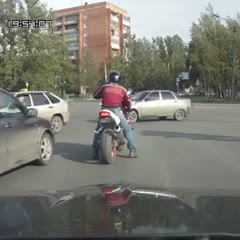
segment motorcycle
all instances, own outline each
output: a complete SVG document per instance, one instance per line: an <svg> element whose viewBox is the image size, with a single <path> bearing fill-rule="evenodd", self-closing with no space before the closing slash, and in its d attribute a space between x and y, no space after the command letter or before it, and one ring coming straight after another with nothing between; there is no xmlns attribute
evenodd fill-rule
<svg viewBox="0 0 240 240"><path fill-rule="evenodd" d="M118 151L122 151L123 146L126 144L126 139L124 135L122 127L120 125L120 119L116 114L111 111L107 109L103 109L99 111L98 121L98 125L99 127L97 131L94 132L98 134L98 154L100 161L105 162L103 163L109 164L113 163L116 159ZM126 111L122 110L122 114L124 115L127 120L128 123L132 129L131 124L128 113Z"/></svg>

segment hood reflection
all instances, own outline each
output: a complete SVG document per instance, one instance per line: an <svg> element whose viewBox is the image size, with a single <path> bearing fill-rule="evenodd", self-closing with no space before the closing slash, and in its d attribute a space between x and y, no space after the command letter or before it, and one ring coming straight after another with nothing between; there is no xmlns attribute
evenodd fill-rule
<svg viewBox="0 0 240 240"><path fill-rule="evenodd" d="M101 185L76 189L70 192L58 192L50 194L43 193L35 195L30 193L23 196L0 196L0 231L2 235L13 236L48 236L52 237L57 236L93 236L138 235L146 234L157 235L188 234L225 232L239 233L238 224L240 217L239 203L240 197L223 197L209 196L190 192L185 194L185 201L178 198L179 195L150 189L125 187L119 186L106 186ZM195 200L194 208L188 205L186 199Z"/></svg>

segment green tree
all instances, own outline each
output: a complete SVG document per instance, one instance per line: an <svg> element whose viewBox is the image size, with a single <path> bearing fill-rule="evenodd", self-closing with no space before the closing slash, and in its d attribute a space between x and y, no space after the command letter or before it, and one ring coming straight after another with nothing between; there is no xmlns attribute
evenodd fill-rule
<svg viewBox="0 0 240 240"><path fill-rule="evenodd" d="M25 19L36 20L43 19L52 20L55 18L52 12L39 0L7 0L0 3L0 81L1 87L8 88L12 90L18 90L24 87L26 82L28 82L31 90L49 90L57 92L62 92L63 88L67 87L69 88L72 82L76 80L77 69L72 66L68 57L67 50L61 38L55 35L52 28L47 29L35 28L10 28L6 25L7 20L16 19Z"/></svg>
<svg viewBox="0 0 240 240"><path fill-rule="evenodd" d="M84 53L83 62L83 74L84 72L83 81L84 81L83 85L87 87L88 91L89 92L90 92L94 91L97 86L99 79L99 78L97 74L96 66L93 59L92 55L89 51L85 51Z"/></svg>
<svg viewBox="0 0 240 240"><path fill-rule="evenodd" d="M206 92L210 91L211 89L220 91L225 88L230 89L231 82L232 54L232 32L233 30L231 26L238 23L236 21L229 19L227 25L223 23L220 19L213 17L214 13L213 7L209 4L204 13L202 13L198 23L193 23L192 30L191 28L192 39L189 45L189 61L192 66L191 77L195 79L201 79ZM239 39L236 47L239 49L240 45ZM239 73L239 69L236 70L236 77Z"/></svg>
<svg viewBox="0 0 240 240"><path fill-rule="evenodd" d="M9 28L9 21L16 19L20 19L22 15L22 11L21 10L23 7L21 2L14 0L9 0L7 1L0 1L0 87L4 87L11 88L18 81L19 77L18 77L21 72L21 61L19 48L21 45L21 41L19 38L19 34L20 30L17 28Z"/></svg>
<svg viewBox="0 0 240 240"><path fill-rule="evenodd" d="M133 36L131 36L130 41L128 48L128 54L127 58L123 55L118 56L111 59L108 69L115 69L123 73L124 81L124 86L139 90L143 89L170 88L174 88L176 76L182 71L185 70L186 60L186 48L182 40L179 36L176 35L172 37L168 37L164 39L160 37L155 38L151 40L145 38L141 39L137 39Z"/></svg>

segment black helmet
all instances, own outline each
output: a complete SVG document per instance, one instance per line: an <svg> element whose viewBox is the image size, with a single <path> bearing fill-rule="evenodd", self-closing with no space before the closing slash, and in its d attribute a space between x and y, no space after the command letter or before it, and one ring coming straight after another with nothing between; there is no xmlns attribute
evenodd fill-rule
<svg viewBox="0 0 240 240"><path fill-rule="evenodd" d="M108 82L112 83L116 83L119 84L121 80L121 74L119 72L115 71L111 71L109 74Z"/></svg>

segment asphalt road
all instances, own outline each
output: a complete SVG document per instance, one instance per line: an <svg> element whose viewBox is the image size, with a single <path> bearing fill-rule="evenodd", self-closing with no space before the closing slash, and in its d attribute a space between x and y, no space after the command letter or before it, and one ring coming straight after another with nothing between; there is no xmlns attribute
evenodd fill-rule
<svg viewBox="0 0 240 240"><path fill-rule="evenodd" d="M166 189L173 187L181 188L206 189L239 189L240 175L240 105L217 105L195 104L192 114L185 120L181 122L170 120L153 120L143 121L135 124L135 133L138 145L139 159L126 159L127 151L122 152L113 165L101 165L91 159L91 144L98 108L98 103L70 102L71 119L68 125L57 137L55 155L52 162L47 166L42 167L31 165L24 166L0 177L0 186L1 192L40 190L63 190L90 184L125 182L161 186Z"/></svg>

